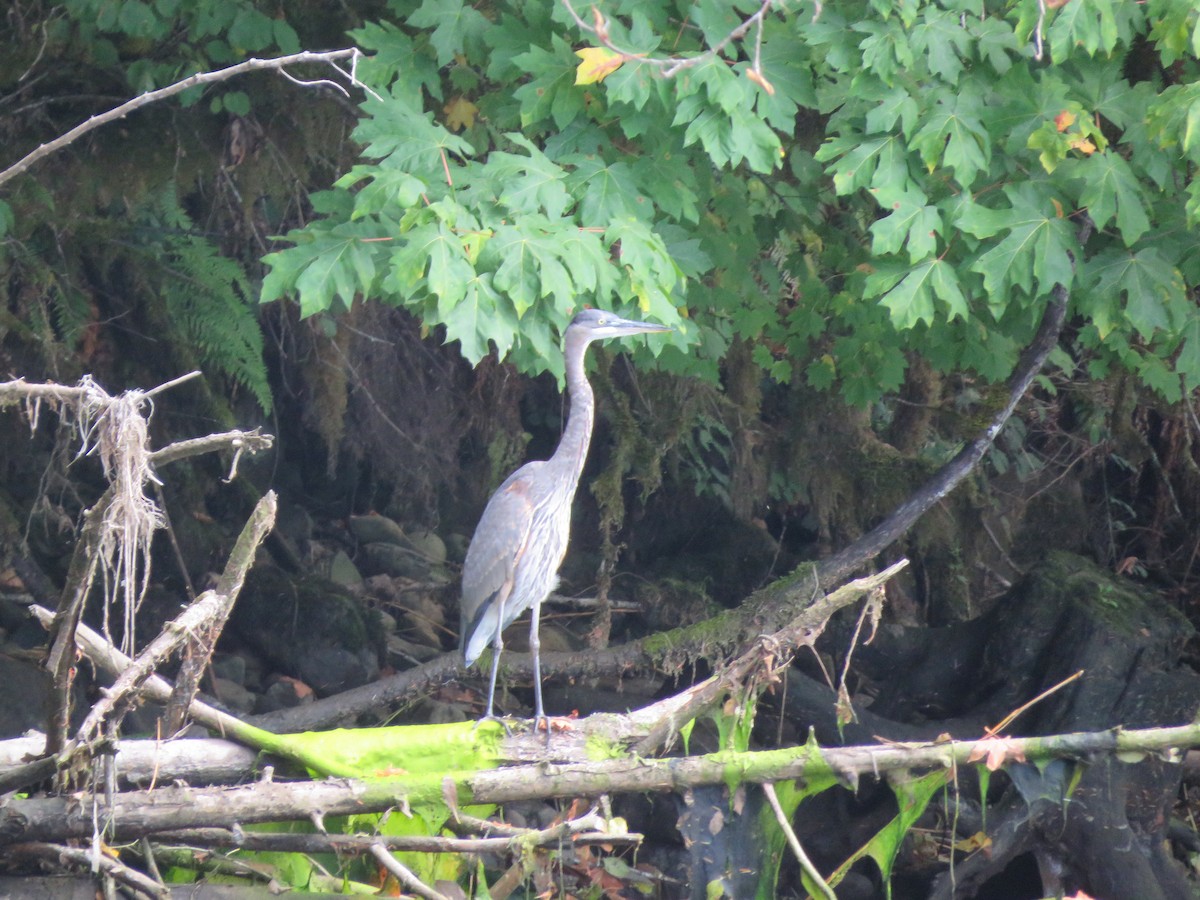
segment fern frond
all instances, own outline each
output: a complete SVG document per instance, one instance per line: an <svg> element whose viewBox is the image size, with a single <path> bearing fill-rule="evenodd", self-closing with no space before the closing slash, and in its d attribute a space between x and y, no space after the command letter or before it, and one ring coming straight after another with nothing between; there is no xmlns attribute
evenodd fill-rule
<svg viewBox="0 0 1200 900"><path fill-rule="evenodd" d="M263 335L256 315L257 305L246 273L238 262L222 255L213 243L195 231L192 222L175 198L173 186L169 186L156 200L148 215L158 227L154 240L154 261L162 275L163 300L173 321L180 325L185 336L196 348L201 364L213 368L249 391L266 413L273 405L263 353Z"/></svg>

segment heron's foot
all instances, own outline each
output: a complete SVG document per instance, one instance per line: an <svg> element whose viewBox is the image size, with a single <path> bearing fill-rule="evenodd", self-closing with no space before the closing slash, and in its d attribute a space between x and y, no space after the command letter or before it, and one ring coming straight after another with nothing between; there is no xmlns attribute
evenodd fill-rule
<svg viewBox="0 0 1200 900"><path fill-rule="evenodd" d="M544 729L546 737L546 743L549 747L551 734L557 732L559 733L572 730L574 726L575 715L550 717L544 713L534 715L532 722L532 729L534 733Z"/></svg>
<svg viewBox="0 0 1200 900"><path fill-rule="evenodd" d="M490 713L483 716L474 723L472 730L477 730L482 723L487 722L495 722L501 725L507 737L511 737L513 733L511 728L505 718Z"/></svg>

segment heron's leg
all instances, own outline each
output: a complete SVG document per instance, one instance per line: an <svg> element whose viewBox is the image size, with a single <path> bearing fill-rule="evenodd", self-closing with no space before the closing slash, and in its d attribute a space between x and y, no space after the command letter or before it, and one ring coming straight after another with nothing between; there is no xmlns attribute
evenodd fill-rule
<svg viewBox="0 0 1200 900"><path fill-rule="evenodd" d="M484 718L489 721L497 718L494 714L494 698L498 675L498 666L503 647L502 628L498 626L493 643L493 652L486 714Z"/></svg>
<svg viewBox="0 0 1200 900"><path fill-rule="evenodd" d="M541 602L536 602L532 605L531 616L531 627L529 641L529 647L533 662L534 675L535 713L533 722L534 732L538 729L539 722L545 722L548 742L550 735L550 725L543 706L541 673L540 672L540 641L539 630Z"/></svg>

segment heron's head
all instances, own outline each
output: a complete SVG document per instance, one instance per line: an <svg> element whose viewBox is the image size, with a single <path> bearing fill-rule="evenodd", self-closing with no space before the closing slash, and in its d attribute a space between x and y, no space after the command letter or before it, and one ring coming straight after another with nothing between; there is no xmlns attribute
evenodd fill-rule
<svg viewBox="0 0 1200 900"><path fill-rule="evenodd" d="M579 333L589 340L625 336L642 333L673 331L669 326L621 318L611 312L595 309L584 309L575 316L566 331Z"/></svg>

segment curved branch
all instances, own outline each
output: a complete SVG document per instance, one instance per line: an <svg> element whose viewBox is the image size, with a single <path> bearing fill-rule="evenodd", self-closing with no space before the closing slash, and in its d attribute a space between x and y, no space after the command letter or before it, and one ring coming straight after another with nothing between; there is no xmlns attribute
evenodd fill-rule
<svg viewBox="0 0 1200 900"><path fill-rule="evenodd" d="M1065 287L1059 283L1054 288L1037 335L1021 356L1008 382L1009 394L1007 401L980 435L965 446L918 491L898 507L876 528L835 555L818 563L817 568L822 586L835 583L847 574L865 564L908 531L925 512L952 491L974 468L992 445L1056 344L1063 325L1069 295Z"/></svg>
<svg viewBox="0 0 1200 900"><path fill-rule="evenodd" d="M328 64L345 77L345 73L332 64L334 60L350 58L356 61L362 54L356 47L338 50L319 52L303 52L270 59L253 58L219 70L195 74L171 85L143 94L108 111L94 116L57 138L39 147L8 168L0 172L0 186L21 174L41 159L69 145L91 131L103 125L123 118L140 107L168 98L194 87L220 82L251 71L274 69L282 71L286 66L303 63L319 62ZM358 83L356 78L350 74L351 83Z"/></svg>

